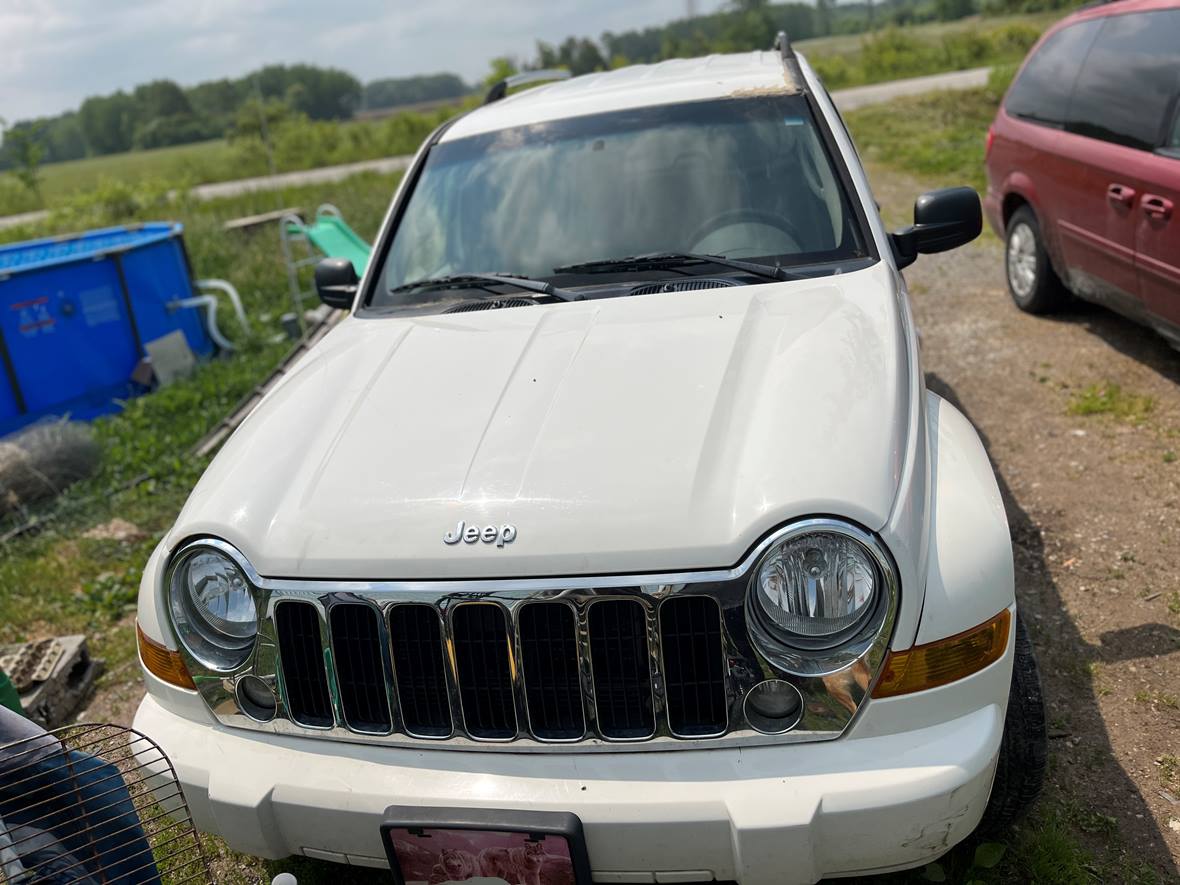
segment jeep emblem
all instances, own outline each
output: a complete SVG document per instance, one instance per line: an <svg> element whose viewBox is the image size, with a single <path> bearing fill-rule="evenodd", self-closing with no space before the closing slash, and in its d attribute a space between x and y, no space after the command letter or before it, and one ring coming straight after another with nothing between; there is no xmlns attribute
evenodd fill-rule
<svg viewBox="0 0 1180 885"><path fill-rule="evenodd" d="M445 534L443 540L446 545L455 545L462 541L468 544L473 544L479 541L488 544L494 543L497 547L501 548L513 542L517 535L516 527L508 523L497 527L491 524L482 528L474 525L465 526L465 521L460 521L455 529Z"/></svg>

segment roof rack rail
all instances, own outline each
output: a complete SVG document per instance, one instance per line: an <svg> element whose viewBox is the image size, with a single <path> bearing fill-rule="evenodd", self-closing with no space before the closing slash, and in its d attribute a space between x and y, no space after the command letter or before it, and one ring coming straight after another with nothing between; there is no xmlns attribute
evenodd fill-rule
<svg viewBox="0 0 1180 885"><path fill-rule="evenodd" d="M489 90L484 101L485 105L495 102L505 97L509 89L525 84L569 79L571 74L568 70L560 69L542 69L522 72L509 77L494 84Z"/></svg>
<svg viewBox="0 0 1180 885"><path fill-rule="evenodd" d="M772 48L780 53L784 63L795 59L796 57L788 35L785 30L780 30L776 36Z"/></svg>
<svg viewBox="0 0 1180 885"><path fill-rule="evenodd" d="M772 49L780 54L784 68L788 70L795 83L796 88L801 91L805 90L805 82L799 62L786 31L781 29L777 34L773 44Z"/></svg>

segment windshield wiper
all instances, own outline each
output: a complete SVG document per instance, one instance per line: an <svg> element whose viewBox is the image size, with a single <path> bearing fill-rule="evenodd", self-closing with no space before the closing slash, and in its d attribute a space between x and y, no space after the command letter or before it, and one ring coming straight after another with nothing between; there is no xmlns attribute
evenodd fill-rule
<svg viewBox="0 0 1180 885"><path fill-rule="evenodd" d="M581 295L560 288L546 282L508 273L488 272L490 273L465 273L433 278L427 278L397 286L390 290L390 294L422 289L438 289L472 287L485 289L491 293L493 285L510 285L522 290L554 297L564 301L572 301L581 300Z"/></svg>
<svg viewBox="0 0 1180 885"><path fill-rule="evenodd" d="M668 269L696 264L713 264L738 270L767 279L783 281L803 279L800 275L792 273L776 265L768 265L728 258L724 256L693 253L660 252L614 259L606 259L586 262L555 268L553 273L602 273Z"/></svg>

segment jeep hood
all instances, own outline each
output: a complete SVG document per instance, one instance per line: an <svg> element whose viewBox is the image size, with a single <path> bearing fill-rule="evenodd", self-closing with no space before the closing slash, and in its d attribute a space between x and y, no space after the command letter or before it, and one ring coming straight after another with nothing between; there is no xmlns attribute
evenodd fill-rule
<svg viewBox="0 0 1180 885"><path fill-rule="evenodd" d="M663 571L732 566L765 533L793 517L835 513L877 530L889 519L905 458L912 380L893 272L882 262L859 272L812 280L417 318L347 318L272 391L230 439L194 491L168 541L213 534L237 545L263 576L368 579L467 578ZM516 526L512 543L443 543L461 520L468 526Z"/></svg>

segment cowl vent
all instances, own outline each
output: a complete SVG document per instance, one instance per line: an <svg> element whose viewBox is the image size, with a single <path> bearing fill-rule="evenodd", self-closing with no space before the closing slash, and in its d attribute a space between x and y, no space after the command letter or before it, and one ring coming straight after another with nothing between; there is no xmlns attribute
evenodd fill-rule
<svg viewBox="0 0 1180 885"><path fill-rule="evenodd" d="M528 306L533 306L537 303L533 299L519 298L501 298L495 299L478 300L463 302L447 309L444 313L459 313Z"/></svg>
<svg viewBox="0 0 1180 885"><path fill-rule="evenodd" d="M734 280L723 278L703 278L695 277L640 285L630 291L630 295L644 295L675 292L705 290L742 285Z"/></svg>

